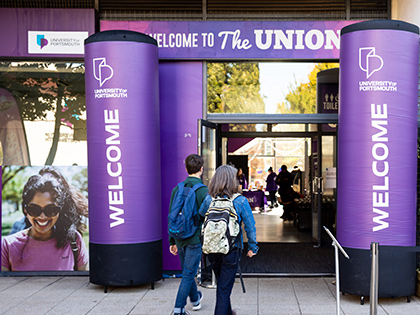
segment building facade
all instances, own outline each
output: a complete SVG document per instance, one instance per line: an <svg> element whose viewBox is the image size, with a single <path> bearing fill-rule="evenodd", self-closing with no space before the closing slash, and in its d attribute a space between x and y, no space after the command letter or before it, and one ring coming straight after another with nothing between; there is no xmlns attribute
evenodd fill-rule
<svg viewBox="0 0 420 315"><path fill-rule="evenodd" d="M87 187L88 149L86 131L86 106L83 41L89 36L106 30L131 30L147 34L157 39L159 54L160 143L161 169L142 174L138 190L145 191L158 176L161 198L153 202L153 210L161 214L163 270L179 270L178 258L169 255L166 228L166 219L171 189L186 176L182 162L188 154L197 152L207 158L203 181L207 184L217 166L247 155L245 162L238 161L236 165L245 165L249 182L256 187L263 182L262 172L272 165L278 170L285 160L290 166L299 165L304 174L299 184L301 194L311 195L313 207L321 209L324 202L332 205L331 227L335 228L336 192L339 187L317 184L320 179L327 183L327 171L334 171L337 165L337 108L333 101L327 111L318 109L316 98L311 98L301 107L302 99L293 102L292 92L288 98L276 98L274 91L281 88L269 85L270 81L280 81L289 68L303 67L304 76L338 66L340 30L347 25L366 20L400 20L420 26L420 5L417 1L401 0L364 1L356 0L316 1L221 1L217 0L165 1L56 1L0 1L0 31L8 44L0 47L0 88L4 111L0 132L3 179L2 236L8 235L14 222L23 216L19 194L27 177L35 173L44 165L53 165L60 168L84 194L88 196ZM314 243L321 244L321 211L312 207L311 238ZM292 77L281 84L286 94L290 85L299 86ZM256 75L262 76L263 71L267 77L266 81L251 79ZM318 187L323 190L323 198L315 197ZM245 82L240 81L238 73L246 75ZM269 148L274 148L258 153L258 147ZM299 152L285 153L280 150Z"/></svg>

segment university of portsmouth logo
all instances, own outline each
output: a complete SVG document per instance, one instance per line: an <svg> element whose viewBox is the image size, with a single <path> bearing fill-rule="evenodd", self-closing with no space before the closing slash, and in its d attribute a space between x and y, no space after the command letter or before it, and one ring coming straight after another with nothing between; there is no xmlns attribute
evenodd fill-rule
<svg viewBox="0 0 420 315"><path fill-rule="evenodd" d="M112 67L106 64L106 58L96 58L94 59L93 60L93 72L94 76L99 82L101 87L107 80L111 79L113 75L113 71Z"/></svg>
<svg viewBox="0 0 420 315"><path fill-rule="evenodd" d="M383 59L378 55L376 55L375 48L376 47L365 47L359 49L359 66L362 71L366 72L366 79L370 79L369 78L373 73L382 69L383 65Z"/></svg>
<svg viewBox="0 0 420 315"><path fill-rule="evenodd" d="M44 35L37 35L37 45L40 46L41 49L47 45L48 44L48 40L46 39Z"/></svg>

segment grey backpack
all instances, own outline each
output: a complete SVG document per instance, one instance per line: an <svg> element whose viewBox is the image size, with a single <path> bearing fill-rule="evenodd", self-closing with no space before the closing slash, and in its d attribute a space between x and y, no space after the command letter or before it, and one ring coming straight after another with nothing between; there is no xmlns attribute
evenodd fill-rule
<svg viewBox="0 0 420 315"><path fill-rule="evenodd" d="M202 243L203 241L202 249L204 254L211 254L218 253L225 254L229 253L236 241L240 233L241 229L239 223L238 216L233 204L233 200L241 194L234 194L231 199L227 198L213 198L206 213L202 229Z"/></svg>

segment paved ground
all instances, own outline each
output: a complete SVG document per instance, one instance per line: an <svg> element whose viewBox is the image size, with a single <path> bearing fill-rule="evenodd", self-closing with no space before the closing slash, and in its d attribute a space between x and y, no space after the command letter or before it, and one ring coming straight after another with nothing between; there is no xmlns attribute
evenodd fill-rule
<svg viewBox="0 0 420 315"><path fill-rule="evenodd" d="M0 314L50 314L106 314L171 315L176 293L180 279L167 279L156 283L153 291L150 285L131 287L110 287L105 294L104 287L91 284L88 276L76 276L72 277L0 277ZM323 314L337 314L336 308L335 287L332 282L335 278L244 278L247 293L243 293L238 279L232 294L232 305L239 315ZM420 299L414 295L408 304L406 298L379 298L378 314L420 314ZM340 295L341 314L370 314L369 298L365 299L364 306L360 302L360 296ZM204 294L201 311L191 313L195 315L213 315L215 300L215 289L200 288ZM191 306L187 305L187 309L191 310Z"/></svg>

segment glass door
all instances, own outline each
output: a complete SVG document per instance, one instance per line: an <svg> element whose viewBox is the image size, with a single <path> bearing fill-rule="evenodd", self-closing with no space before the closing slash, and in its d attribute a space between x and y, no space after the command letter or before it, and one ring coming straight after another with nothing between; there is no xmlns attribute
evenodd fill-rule
<svg viewBox="0 0 420 315"><path fill-rule="evenodd" d="M312 187L311 186L312 194L311 202L312 204L312 237L317 246L321 246L321 227L322 229L321 220L322 196L323 192L322 191L322 136L318 135L313 137L312 140L311 169L311 173Z"/></svg>
<svg viewBox="0 0 420 315"><path fill-rule="evenodd" d="M217 131L218 125L205 120L199 119L198 122L198 154L204 158L204 169L202 177L203 182L207 187L216 169L220 164L219 150L218 149L219 145L219 141L217 137Z"/></svg>
<svg viewBox="0 0 420 315"><path fill-rule="evenodd" d="M329 230L333 230L335 225L336 207L336 169L337 159L336 150L336 141L337 137L334 135L319 135L312 138L312 160L311 164L312 174L311 178L312 180L312 238L317 244L317 246L321 246L322 235L323 231L323 226L326 226Z"/></svg>
<svg viewBox="0 0 420 315"><path fill-rule="evenodd" d="M214 174L217 167L221 162L221 140L218 139L218 125L205 120L199 119L198 122L198 154L204 158L204 165L202 177L203 183L208 186ZM213 289L217 287L215 275L210 268L210 262L203 255L199 268L197 276L198 282L202 287Z"/></svg>

